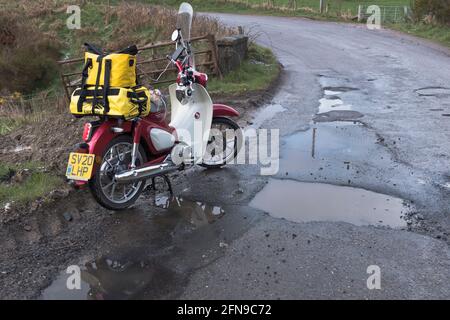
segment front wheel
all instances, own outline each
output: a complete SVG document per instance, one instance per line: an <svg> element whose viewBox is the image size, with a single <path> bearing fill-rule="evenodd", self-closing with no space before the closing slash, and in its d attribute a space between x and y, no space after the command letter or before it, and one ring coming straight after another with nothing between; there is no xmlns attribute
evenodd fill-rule
<svg viewBox="0 0 450 320"><path fill-rule="evenodd" d="M243 138L242 131L238 124L229 118L223 117L216 117L212 119L211 132L203 159L203 163L199 165L208 168L219 168L233 161L237 156L241 146Z"/></svg>
<svg viewBox="0 0 450 320"><path fill-rule="evenodd" d="M133 139L129 136L123 135L115 138L108 144L103 155L101 164L89 182L90 189L95 199L105 208L113 210L122 210L131 206L137 199L141 193L145 185L145 181L138 181L126 184L118 184L114 179L114 175L130 168L131 161L131 157L133 145ZM144 164L146 161L146 155L141 145L138 150L136 161L137 166Z"/></svg>

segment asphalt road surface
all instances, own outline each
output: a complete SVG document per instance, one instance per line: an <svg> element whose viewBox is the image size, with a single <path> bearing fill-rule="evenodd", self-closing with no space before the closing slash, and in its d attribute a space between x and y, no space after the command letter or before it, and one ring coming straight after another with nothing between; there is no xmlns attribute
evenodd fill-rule
<svg viewBox="0 0 450 320"><path fill-rule="evenodd" d="M309 299L450 298L449 203L450 185L450 57L447 50L434 44L387 30L369 30L362 25L332 23L293 18L246 16L216 14L222 21L233 26L244 26L261 44L272 48L285 69L274 100L255 114L252 126L280 130L280 169L274 176L262 176L258 165L232 166L216 171L197 169L178 179L174 187L177 198L170 201L161 194L156 199L161 208L149 204L152 196L140 200L136 208L126 213L107 215L101 227L102 233L68 262L83 265L83 290L69 292L64 286L66 274L62 272L50 286L42 292L42 298L66 297L71 298L106 297L121 298L252 299ZM101 209L80 201L81 213ZM370 279L372 269L380 282Z"/></svg>

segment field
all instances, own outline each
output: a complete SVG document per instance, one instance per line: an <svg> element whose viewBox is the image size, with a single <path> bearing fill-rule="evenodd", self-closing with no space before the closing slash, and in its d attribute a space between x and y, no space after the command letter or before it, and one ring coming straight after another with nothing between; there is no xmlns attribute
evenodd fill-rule
<svg viewBox="0 0 450 320"><path fill-rule="evenodd" d="M280 11L288 15L314 15L319 13L320 0L296 0L296 11L290 11L286 8L292 8L294 0L275 0L271 1L265 0L191 0L190 3L194 5L197 10L213 11L218 10L225 12L254 13L264 13L275 14ZM329 15L357 15L359 4L367 6L369 5L390 6L407 6L411 4L410 0L326 0ZM160 4L175 6L184 1L174 0L156 0ZM154 3L154 0L140 0L144 2Z"/></svg>

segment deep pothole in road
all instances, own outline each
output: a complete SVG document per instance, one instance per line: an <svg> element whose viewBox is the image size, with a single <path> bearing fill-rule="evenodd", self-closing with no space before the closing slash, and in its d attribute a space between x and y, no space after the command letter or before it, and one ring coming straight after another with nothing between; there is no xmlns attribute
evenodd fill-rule
<svg viewBox="0 0 450 320"><path fill-rule="evenodd" d="M375 139L371 141L364 124L358 120L364 115L354 110L352 105L344 102L343 93L359 89L346 86L323 86L323 96L319 101L319 107L309 130L299 132L285 138L279 166L290 179L273 178L269 180L267 185L251 200L250 206L268 213L272 216L296 222L326 221L335 222L346 222L360 226L372 226L398 228L407 227L412 208L409 201L351 186L351 178L344 182L349 186L312 182L301 182L300 172L310 172L311 176L322 173L322 180L328 178L358 175L361 165L368 162L378 150ZM376 161L380 166L387 167L392 164L392 159L382 157Z"/></svg>
<svg viewBox="0 0 450 320"><path fill-rule="evenodd" d="M55 279L51 285L42 292L40 299L45 300L97 300L152 299L164 297L167 293L167 283L176 283L183 280L176 272L165 267L156 259L135 259L125 256L114 257L113 255L110 257L105 256L85 263L78 267L78 270L68 268L68 274L64 271ZM75 272L80 275L81 279L79 283L75 283Z"/></svg>
<svg viewBox="0 0 450 320"><path fill-rule="evenodd" d="M311 129L294 134L285 138L280 161L280 166L289 179L270 179L267 185L250 201L250 206L268 213L273 217L282 218L296 222L326 221L335 222L346 222L361 226L367 225L397 228L403 228L408 226L413 209L410 202L399 198L362 189L353 187L352 177L360 175L361 164L372 158L382 146L376 145L375 136L372 142L367 136L366 128L362 123L341 122L314 124ZM290 179L301 179L310 172L310 180L323 177L319 180L327 180L338 179L349 186L312 182L298 182ZM376 161L379 166L387 167L392 164L392 159L381 155Z"/></svg>
<svg viewBox="0 0 450 320"><path fill-rule="evenodd" d="M328 86L323 88L324 92L324 96L319 100L319 105L317 114L314 116L313 121L318 122L350 121L359 119L363 117L363 114L357 111L352 110L352 105L344 102L340 95L346 92L358 90L357 88L347 87L332 87Z"/></svg>
<svg viewBox="0 0 450 320"><path fill-rule="evenodd" d="M93 259L89 257L81 258L78 266L81 277L77 291L69 289L75 285L70 276L75 273L74 268L68 272L64 271L59 274L49 287L42 291L40 298L46 300L58 299L77 300L93 299L97 300L110 299L155 299L168 297L168 292L175 292L180 288L184 278L183 273L167 265L170 254L163 249L155 255L154 253L147 253L148 248L142 248L133 243L131 243L119 250L113 250ZM154 207L160 208L159 213L154 213L150 222L159 227L172 237L181 237L183 243L185 235L198 229L198 236L206 243L213 243L217 241L217 234L213 232L201 232L206 229L200 229L213 223L222 218L226 213L223 207L197 201L193 201L165 192L156 191L154 195ZM219 249L229 245L223 242L219 242ZM195 242L186 246L196 246ZM167 251L174 245L169 245Z"/></svg>
<svg viewBox="0 0 450 320"><path fill-rule="evenodd" d="M402 228L407 226L407 216L411 209L409 203L401 199L357 188L319 183L300 182L291 180L272 179L251 201L250 206L268 213L272 216L296 222L328 221L333 222L345 222L360 226L387 226L393 228Z"/></svg>

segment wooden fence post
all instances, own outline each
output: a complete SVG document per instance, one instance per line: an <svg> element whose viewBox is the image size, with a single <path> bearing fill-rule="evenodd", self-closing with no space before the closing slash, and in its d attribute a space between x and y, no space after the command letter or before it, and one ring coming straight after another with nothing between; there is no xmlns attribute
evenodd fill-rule
<svg viewBox="0 0 450 320"><path fill-rule="evenodd" d="M214 67L219 78L221 79L223 78L222 73L220 69L218 60L219 60L216 41L215 36L214 34L209 34L208 37L211 47L213 58Z"/></svg>
<svg viewBox="0 0 450 320"><path fill-rule="evenodd" d="M326 0L320 0L320 13L324 13L324 11L326 4Z"/></svg>

